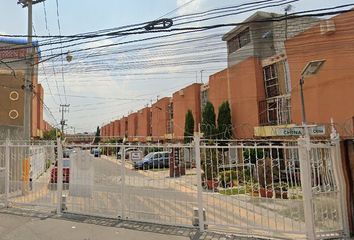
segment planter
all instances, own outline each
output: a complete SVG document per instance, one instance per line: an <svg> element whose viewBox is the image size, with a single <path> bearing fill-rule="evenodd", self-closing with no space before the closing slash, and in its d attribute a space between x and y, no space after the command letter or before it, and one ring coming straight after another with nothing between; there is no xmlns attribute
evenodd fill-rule
<svg viewBox="0 0 354 240"><path fill-rule="evenodd" d="M212 190L217 190L219 182L217 181L219 180L206 180L207 185L207 189Z"/></svg>
<svg viewBox="0 0 354 240"><path fill-rule="evenodd" d="M286 199L288 199L288 195L287 191L282 190L284 191L282 192L279 190L275 190L275 198Z"/></svg>
<svg viewBox="0 0 354 240"><path fill-rule="evenodd" d="M264 188L260 188L259 191L261 197L272 198L273 196L273 190Z"/></svg>

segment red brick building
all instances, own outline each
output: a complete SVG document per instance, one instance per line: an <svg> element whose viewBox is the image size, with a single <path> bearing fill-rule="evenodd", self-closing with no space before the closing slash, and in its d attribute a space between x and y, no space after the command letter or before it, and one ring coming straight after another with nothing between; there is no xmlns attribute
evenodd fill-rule
<svg viewBox="0 0 354 240"><path fill-rule="evenodd" d="M354 100L354 73L353 69L354 63L353 43L354 35L354 25L347 23L354 22L354 12L348 12L329 19L286 41L286 48L287 56L290 67L291 85L292 89L291 100L292 119L294 123L301 124L301 106L299 86L299 80L303 69L308 61L319 60L326 60L317 74L305 78L304 89L305 106L307 119L309 123L320 125L329 123L332 117L341 136L353 136Z"/></svg>
<svg viewBox="0 0 354 240"><path fill-rule="evenodd" d="M116 120L112 123L114 123L114 134L112 134L116 137L119 137L120 135L120 120Z"/></svg>
<svg viewBox="0 0 354 240"><path fill-rule="evenodd" d="M181 139L184 135L185 117L188 110L191 110L193 115L194 121L194 131L197 131L199 125L201 121L201 113L200 94L201 84L197 83L194 83L178 91L173 94L173 129L174 137Z"/></svg>
<svg viewBox="0 0 354 240"><path fill-rule="evenodd" d="M135 139L137 135L137 114L136 112L128 115L128 140L131 141L135 140Z"/></svg>
<svg viewBox="0 0 354 240"><path fill-rule="evenodd" d="M152 104L151 111L152 116L151 119L151 123L152 127L151 132L153 139L164 139L166 134L167 134L167 129L169 118L169 107L171 98L167 97L166 97L157 101L156 103Z"/></svg>
<svg viewBox="0 0 354 240"><path fill-rule="evenodd" d="M140 141L146 141L147 139L145 138L151 136L151 108L149 107L145 107L137 112L137 130L136 134Z"/></svg>

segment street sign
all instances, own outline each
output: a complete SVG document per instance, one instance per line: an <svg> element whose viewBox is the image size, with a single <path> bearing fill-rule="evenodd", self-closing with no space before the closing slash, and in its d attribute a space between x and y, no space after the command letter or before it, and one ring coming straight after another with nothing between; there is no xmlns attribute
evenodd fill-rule
<svg viewBox="0 0 354 240"><path fill-rule="evenodd" d="M142 159L142 152L140 151L132 151L130 154L130 160L134 162L139 161Z"/></svg>
<svg viewBox="0 0 354 240"><path fill-rule="evenodd" d="M297 136L304 135L304 128L302 127L292 127L290 128L279 128L275 129L277 137L278 136ZM325 127L323 126L310 126L312 127L308 127L309 131L309 134L313 136L317 136L324 135L325 133Z"/></svg>

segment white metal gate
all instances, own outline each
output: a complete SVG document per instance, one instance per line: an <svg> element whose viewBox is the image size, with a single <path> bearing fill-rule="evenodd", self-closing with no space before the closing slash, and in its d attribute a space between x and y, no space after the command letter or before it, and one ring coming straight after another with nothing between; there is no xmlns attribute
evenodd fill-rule
<svg viewBox="0 0 354 240"><path fill-rule="evenodd" d="M16 206L36 208L40 209L45 208L52 209L56 207L56 197L55 192L50 192L49 187L50 184L51 170L54 166L51 163L55 163L54 144L51 142L44 141L38 142L28 142L15 140L11 141L6 140L0 142L0 177L1 181L0 188L0 204L4 206Z"/></svg>
<svg viewBox="0 0 354 240"><path fill-rule="evenodd" d="M240 141L229 143L201 141L197 135L191 144L111 144L89 145L57 145L57 164L51 165L41 176L29 182L25 176L29 144L4 143L0 145L0 179L4 176L5 182L0 189L0 201L6 205L30 206L56 208L58 212L69 212L174 225L198 226L202 232L206 228L254 235L309 239L347 236L348 230L340 156L338 139L334 136L331 141L311 142L301 138L297 141ZM54 144L42 144L44 151L37 150L48 159L54 160Z"/></svg>

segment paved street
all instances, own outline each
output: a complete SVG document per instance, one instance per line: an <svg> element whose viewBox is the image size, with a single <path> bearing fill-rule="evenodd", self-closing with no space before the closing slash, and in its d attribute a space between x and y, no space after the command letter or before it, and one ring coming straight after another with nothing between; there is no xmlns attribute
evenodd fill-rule
<svg viewBox="0 0 354 240"><path fill-rule="evenodd" d="M0 240L74 240L98 240L102 239L109 240L123 239L138 240L142 239L151 240L160 240L164 239L179 240L189 239L189 236L181 236L182 234L175 235L173 234L165 234L156 232L136 230L130 229L122 225L108 226L102 226L102 224L83 223L78 221L78 219L66 217L58 218L45 217L36 215L29 216L10 213L0 213Z"/></svg>

